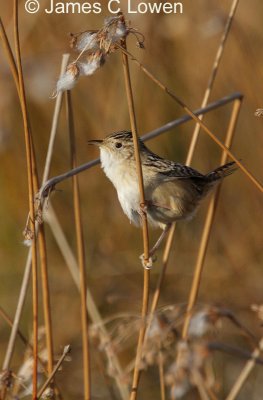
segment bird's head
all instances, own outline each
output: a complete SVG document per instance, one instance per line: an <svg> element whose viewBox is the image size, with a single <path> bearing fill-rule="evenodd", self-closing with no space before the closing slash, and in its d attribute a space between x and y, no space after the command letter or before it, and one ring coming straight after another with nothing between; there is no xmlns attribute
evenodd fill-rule
<svg viewBox="0 0 263 400"><path fill-rule="evenodd" d="M95 145L99 147L101 153L101 157L105 156L114 160L118 161L134 159L134 147L132 133L129 131L122 131L111 134L102 140L90 140L88 143L91 145ZM141 149L144 147L143 143L139 138L139 145Z"/></svg>

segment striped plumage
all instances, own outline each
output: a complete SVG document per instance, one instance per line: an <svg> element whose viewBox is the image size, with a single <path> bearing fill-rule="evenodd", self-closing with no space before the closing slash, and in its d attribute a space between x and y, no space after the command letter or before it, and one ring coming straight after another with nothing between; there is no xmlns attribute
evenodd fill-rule
<svg viewBox="0 0 263 400"><path fill-rule="evenodd" d="M233 161L204 175L192 168L160 157L149 150L139 138L139 144L143 175L145 192L145 197L147 204L147 214L150 225L158 226L163 229L168 225L177 220L188 218L192 216L201 201L205 196L220 180L229 175L235 170ZM138 225L140 222L140 199L134 152L133 141L131 132L125 131L121 131L108 136L103 140L94 140L89 142L100 146L100 155L102 167L107 177L111 180L117 191L118 197L124 212L132 222Z"/></svg>

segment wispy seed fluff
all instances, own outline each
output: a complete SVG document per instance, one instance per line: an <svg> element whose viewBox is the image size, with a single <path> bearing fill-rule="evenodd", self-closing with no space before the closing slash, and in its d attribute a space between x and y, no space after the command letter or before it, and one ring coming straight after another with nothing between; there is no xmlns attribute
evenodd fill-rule
<svg viewBox="0 0 263 400"><path fill-rule="evenodd" d="M97 32L92 32L89 31L81 33L78 35L72 35L71 46L72 47L79 52L86 51L94 51L99 49L99 41L98 37Z"/></svg>
<svg viewBox="0 0 263 400"><path fill-rule="evenodd" d="M58 79L55 90L51 97L53 98L57 96L59 92L61 92L67 90L71 90L75 85L76 84L80 74L80 69L78 65L78 63L73 63L69 64L65 73Z"/></svg>
<svg viewBox="0 0 263 400"><path fill-rule="evenodd" d="M84 62L79 62L78 65L80 71L80 75L84 75L87 76L91 75L105 63L105 55L101 52L99 51L95 53L88 56Z"/></svg>
<svg viewBox="0 0 263 400"><path fill-rule="evenodd" d="M125 24L125 21L118 16L113 16L115 17L107 17L104 21L104 28L106 35L106 40L113 42L113 43L118 41L126 37L128 33L128 30Z"/></svg>

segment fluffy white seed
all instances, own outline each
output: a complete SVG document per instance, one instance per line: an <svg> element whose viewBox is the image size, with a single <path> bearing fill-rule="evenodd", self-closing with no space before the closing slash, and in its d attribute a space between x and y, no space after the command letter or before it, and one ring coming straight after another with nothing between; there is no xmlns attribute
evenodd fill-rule
<svg viewBox="0 0 263 400"><path fill-rule="evenodd" d="M208 318L207 311L199 311L191 318L188 333L190 337L201 337L205 335L209 330L211 326L210 326Z"/></svg>
<svg viewBox="0 0 263 400"><path fill-rule="evenodd" d="M105 60L105 59L102 53L98 53L88 57L88 58L86 62L83 62L79 63L79 68L81 76L82 75L89 76L91 75L104 64Z"/></svg>
<svg viewBox="0 0 263 400"><path fill-rule="evenodd" d="M95 50L99 48L99 46L97 38L97 33L91 32L83 32L78 38L75 47L79 52L84 51L86 51Z"/></svg>
<svg viewBox="0 0 263 400"><path fill-rule="evenodd" d="M80 71L79 66L75 63L69 65L66 72L58 79L55 92L52 95L52 97L56 97L58 93L62 91L71 90L75 85L79 77Z"/></svg>

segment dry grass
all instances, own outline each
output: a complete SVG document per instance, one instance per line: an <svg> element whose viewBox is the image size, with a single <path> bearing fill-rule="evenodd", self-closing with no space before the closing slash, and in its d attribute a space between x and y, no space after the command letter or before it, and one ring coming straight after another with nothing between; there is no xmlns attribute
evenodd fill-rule
<svg viewBox="0 0 263 400"><path fill-rule="evenodd" d="M174 25L169 17L141 17L131 23L145 35L146 51L134 49L135 38L128 40L129 49L123 41L111 39L115 23L105 26L98 32L100 44L105 51L106 65L90 77L79 77L78 65L65 72L65 62L60 75L70 73L78 84L71 94L66 94L67 114L61 106L63 95L58 93L49 143L46 133L50 128L52 103L47 101L46 85L52 91L62 41L67 30L79 31L101 27L101 19L93 15L88 22L80 17L71 21L65 16L56 27L48 17L35 15L34 36L30 31L29 16L20 12L18 21L18 4L3 7L1 27L1 41L8 63L2 63L1 68L8 79L0 79L2 93L10 93L0 99L0 108L5 115L0 126L4 173L1 177L3 190L2 233L0 237L4 250L1 256L2 280L6 289L2 290L1 317L5 323L1 340L3 367L1 378L1 399L21 398L29 388L27 396L37 399L43 394L52 398L140 398L148 397L166 399L187 398L215 399L256 398L260 395L262 388L256 374L261 375L261 308L254 306L257 316L250 308L253 303L261 303L261 218L262 187L259 175L261 139L259 135L261 120L253 114L261 106L257 79L260 75L261 54L256 51L258 40L253 40L253 50L249 45L256 28L263 34L260 22L256 17L262 7L258 1L256 11L243 5L234 0L229 14L227 1L217 9L215 4L209 3L214 20L204 20L204 9L195 6ZM167 157L181 160L189 144L187 163L208 171L222 151L221 164L229 156L237 162L241 171L227 181L208 203L204 204L195 220L172 228L168 236L163 254L154 265L152 273L145 269L143 275L137 256L143 246L146 263L149 257L149 246L155 235L148 231L147 215L143 214L143 245L139 230L130 228L120 211L113 191L94 167L98 161L87 164L90 171L73 178L73 192L64 176L56 188L64 192L51 192L48 201L34 203L34 195L39 190L38 171L44 170L44 180L76 166L87 158L83 144L87 140L129 126L129 118L134 139L142 206L145 202L139 154L136 146L138 133L158 128L152 148ZM241 109L242 96L233 96L233 108L217 103L214 110L207 115L205 123L192 112L205 91L201 107L207 106L209 97L221 98L237 89L246 95ZM182 108L197 124L188 145L192 124L181 125L183 134L163 139L166 120L174 120ZM27 235L31 245L26 264L18 305L10 294L18 293L21 273L21 261L27 251L17 244L29 208ZM14 117L21 103L25 135L26 163L22 149L22 136L4 132L22 129ZM16 62L9 39L8 19L14 13ZM72 362L66 362L67 347L57 364L54 354L61 355L62 349L69 342L72 348ZM5 90L12 85L8 64L18 93ZM44 325L45 336L40 337L38 318ZM245 59L239 48L239 41L249 54ZM28 291L31 263L33 292ZM190 37L196 37L202 45L192 45ZM25 336L28 330L33 332L32 344ZM40 277L38 273L37 243L39 247ZM16 336L20 337L27 347L23 349ZM38 280L42 285L42 295L38 293ZM239 60L233 75L233 60ZM70 133L70 140L63 134L68 128ZM121 70L121 61L124 66L124 85ZM49 148L44 169L45 148ZM89 327L86 308L93 325ZM41 30L47 32L43 44ZM9 340L8 324L13 326ZM191 13L197 20L190 24ZM248 361L242 371L243 358ZM26 192L26 172L28 177L28 188ZM40 65L46 69L39 74ZM216 61L212 60L217 47ZM93 54L87 62L94 62Z"/></svg>

